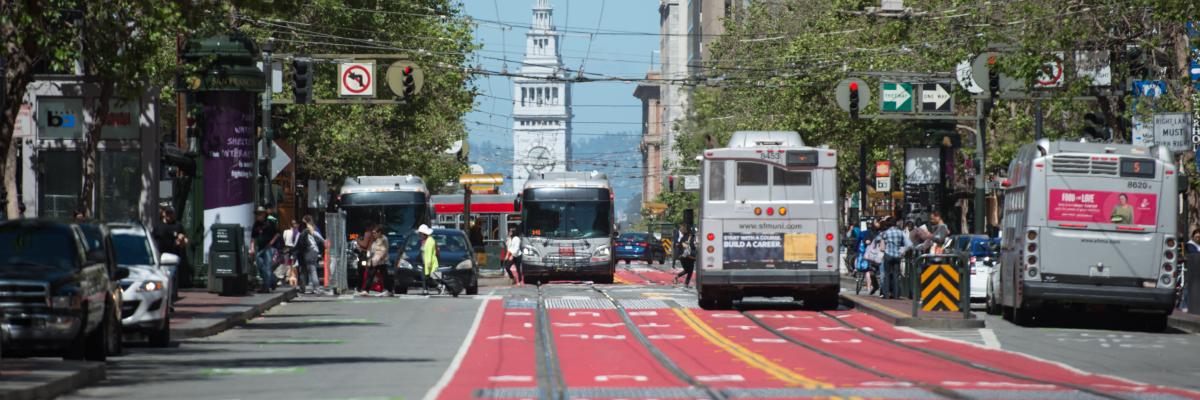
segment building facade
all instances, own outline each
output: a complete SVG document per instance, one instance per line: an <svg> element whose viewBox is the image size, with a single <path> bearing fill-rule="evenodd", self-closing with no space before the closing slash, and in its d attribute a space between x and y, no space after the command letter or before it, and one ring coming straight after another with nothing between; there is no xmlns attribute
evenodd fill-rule
<svg viewBox="0 0 1200 400"><path fill-rule="evenodd" d="M533 8L533 24L526 36L526 51L519 76L514 78L513 135L514 146L512 179L514 192L519 193L527 179L534 174L570 170L572 156L570 147L571 131L571 86L567 82L560 52L561 33L556 31L552 19L552 9L547 0L538 0Z"/></svg>
<svg viewBox="0 0 1200 400"><path fill-rule="evenodd" d="M642 101L642 137L639 148L642 156L642 192L644 201L654 201L661 192L663 172L663 117L664 109L661 98L661 86L655 83L642 83L637 86L633 95ZM646 82L656 82L662 76L657 72L652 72L647 73Z"/></svg>

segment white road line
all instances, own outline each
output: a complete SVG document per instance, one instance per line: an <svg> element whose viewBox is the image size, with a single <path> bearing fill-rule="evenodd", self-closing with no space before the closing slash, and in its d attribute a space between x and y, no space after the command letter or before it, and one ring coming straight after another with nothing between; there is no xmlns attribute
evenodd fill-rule
<svg viewBox="0 0 1200 400"><path fill-rule="evenodd" d="M493 299L489 298L481 301L471 326L459 349L446 370L438 381L425 395L424 400L436 400L444 388L448 385L459 368L477 332L486 307Z"/></svg>
<svg viewBox="0 0 1200 400"><path fill-rule="evenodd" d="M1001 344L995 332L991 329L984 328L979 330L980 336L981 336L985 347L996 349L1001 349Z"/></svg>

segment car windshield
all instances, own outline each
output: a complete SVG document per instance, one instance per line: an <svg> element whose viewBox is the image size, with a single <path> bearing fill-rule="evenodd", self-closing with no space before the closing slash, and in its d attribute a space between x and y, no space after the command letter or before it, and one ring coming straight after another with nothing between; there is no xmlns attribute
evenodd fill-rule
<svg viewBox="0 0 1200 400"><path fill-rule="evenodd" d="M465 235L461 233L446 233L436 232L432 235L437 245L440 252L466 252L468 248ZM421 239L419 234L413 234L408 241L405 249L406 253L419 250Z"/></svg>
<svg viewBox="0 0 1200 400"><path fill-rule="evenodd" d="M553 238L572 239L601 238L609 236L612 228L610 215L611 203L606 201L529 201L524 204L526 221L524 234L528 236Z"/></svg>
<svg viewBox="0 0 1200 400"><path fill-rule="evenodd" d="M92 224L82 224L78 226L83 233L86 250L90 252L90 251L103 248L103 234L99 226Z"/></svg>
<svg viewBox="0 0 1200 400"><path fill-rule="evenodd" d="M148 239L144 236L124 233L126 234L113 234L112 237L113 246L115 251L118 265L126 266L129 265L155 265L152 248Z"/></svg>
<svg viewBox="0 0 1200 400"><path fill-rule="evenodd" d="M47 268L66 271L74 268L74 255L79 254L70 230L66 227L46 226L31 227L11 226L0 228L0 268L8 269L23 268Z"/></svg>

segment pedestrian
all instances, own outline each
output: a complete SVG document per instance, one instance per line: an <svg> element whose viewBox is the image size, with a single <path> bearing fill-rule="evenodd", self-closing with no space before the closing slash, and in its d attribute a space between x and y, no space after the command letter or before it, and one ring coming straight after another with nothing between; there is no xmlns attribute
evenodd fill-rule
<svg viewBox="0 0 1200 400"><path fill-rule="evenodd" d="M369 243L368 252L369 256L368 260L368 264L364 269L359 291L363 294L368 294L375 285L377 279L382 280L380 283L380 292L389 296L393 293L388 272L388 242L383 225L375 225L364 236L364 243Z"/></svg>
<svg viewBox="0 0 1200 400"><path fill-rule="evenodd" d="M504 268L509 275L515 285L519 286L523 286L524 281L523 276L523 268L521 264L522 259L521 252L521 240L515 228L510 228L506 245L507 255L509 265Z"/></svg>
<svg viewBox="0 0 1200 400"><path fill-rule="evenodd" d="M911 240L907 237L892 218L885 218L881 224L883 230L876 239L883 242L884 258L882 273L882 298L895 299L899 294L899 272L901 260L905 251L912 246Z"/></svg>
<svg viewBox="0 0 1200 400"><path fill-rule="evenodd" d="M860 254L860 227L856 224L852 224L851 228L846 233L847 240L844 242L848 244L846 247L846 254L845 258L846 270L847 275L853 275L857 258Z"/></svg>
<svg viewBox="0 0 1200 400"><path fill-rule="evenodd" d="M948 227L945 223L940 212L938 211L932 211L930 214L930 222L932 226L929 230L933 237L933 241L941 245L950 235L950 231Z"/></svg>
<svg viewBox="0 0 1200 400"><path fill-rule="evenodd" d="M176 279L177 287L190 288L193 284L193 270L189 259L186 254L186 247L188 240L181 224L176 220L174 210L169 207L162 207L160 211L160 218L154 225L152 235L156 245L160 252L173 254L179 257L179 262L176 272Z"/></svg>
<svg viewBox="0 0 1200 400"><path fill-rule="evenodd" d="M679 249L678 256L679 261L682 267L682 271L675 276L674 283L678 283L680 278L684 278L685 287L690 285L690 281L693 275L696 258L695 257L695 249L694 234L687 225L681 223L683 236L679 238L677 248Z"/></svg>
<svg viewBox="0 0 1200 400"><path fill-rule="evenodd" d="M317 229L311 216L306 215L302 218L301 231L296 247L296 257L300 265L298 269L300 288L301 293L316 293L320 284L317 271L321 258L321 248L325 239Z"/></svg>
<svg viewBox="0 0 1200 400"><path fill-rule="evenodd" d="M1185 254L1189 254L1200 253L1200 228L1192 231L1190 239L1186 244L1185 250Z"/></svg>
<svg viewBox="0 0 1200 400"><path fill-rule="evenodd" d="M301 223L298 219L292 218L289 228L282 233L284 261L283 262L283 278L289 286L297 286L297 267L296 246L302 230ZM277 277L280 275L277 270Z"/></svg>
<svg viewBox="0 0 1200 400"><path fill-rule="evenodd" d="M686 234L685 227L686 226L682 223L677 224L672 240L673 239L674 246L672 250L673 266L674 268L674 262L680 261L680 257L682 249L680 245Z"/></svg>
<svg viewBox="0 0 1200 400"><path fill-rule="evenodd" d="M431 280L433 272L437 270L438 266L438 253L436 241L432 236L433 230L427 225L423 224L418 227L418 232L421 236L421 251L423 266L423 293L428 295L429 284Z"/></svg>
<svg viewBox="0 0 1200 400"><path fill-rule="evenodd" d="M260 293L269 293L275 289L276 285L273 264L276 242L281 238L275 223L269 219L265 208L259 207L257 211L256 221L252 227L251 253L254 254L261 280Z"/></svg>

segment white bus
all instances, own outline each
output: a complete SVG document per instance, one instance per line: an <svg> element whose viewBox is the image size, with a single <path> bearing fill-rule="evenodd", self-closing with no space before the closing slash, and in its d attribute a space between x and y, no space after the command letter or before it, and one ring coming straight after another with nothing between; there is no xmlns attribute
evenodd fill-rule
<svg viewBox="0 0 1200 400"><path fill-rule="evenodd" d="M1021 324L1031 323L1038 311L1053 305L1080 310L1106 309L1120 311L1143 311L1153 326L1164 327L1175 298L1175 271L1181 261L1177 217L1178 172L1171 155L1164 147L1149 148L1120 144L1041 141L1022 147L1010 165L1004 194L1003 235L999 275L993 280L993 299L1006 318Z"/></svg>
<svg viewBox="0 0 1200 400"><path fill-rule="evenodd" d="M805 146L797 132L738 131L733 134L728 147L704 150L702 166L701 204L697 237L697 287L701 306L705 308L729 308L734 300L749 296L785 296L804 301L807 307L836 308L840 283L837 267L839 255L839 209L837 179L837 152L830 149Z"/></svg>
<svg viewBox="0 0 1200 400"><path fill-rule="evenodd" d="M522 226L521 234L523 271L528 282L548 281L552 279L571 280L591 280L598 283L612 283L615 271L612 249L614 227L613 192L606 175L595 172L551 172L532 175L527 181L519 198Z"/></svg>

